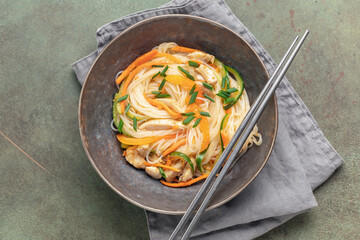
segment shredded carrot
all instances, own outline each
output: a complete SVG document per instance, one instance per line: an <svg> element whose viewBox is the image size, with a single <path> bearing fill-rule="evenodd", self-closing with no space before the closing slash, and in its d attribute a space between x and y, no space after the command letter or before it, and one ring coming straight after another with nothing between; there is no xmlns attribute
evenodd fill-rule
<svg viewBox="0 0 360 240"><path fill-rule="evenodd" d="M229 141L230 141L227 133L223 130L222 129L220 133L221 135L224 147L225 149L226 147L229 143Z"/></svg>
<svg viewBox="0 0 360 240"><path fill-rule="evenodd" d="M184 139L182 139L176 142L171 146L165 150L162 154L164 156L166 156L172 152L173 152L179 148L180 147L186 144L186 140L187 141L185 137Z"/></svg>
<svg viewBox="0 0 360 240"><path fill-rule="evenodd" d="M170 166L171 164L171 160L169 154L166 159L167 159L166 164L164 165Z"/></svg>
<svg viewBox="0 0 360 240"><path fill-rule="evenodd" d="M128 136L122 134L118 134L117 137L117 138L121 143L129 145L143 145L152 143L158 141L162 139L172 139L176 137L176 134L175 134L160 136L149 137L139 138L128 137Z"/></svg>
<svg viewBox="0 0 360 240"><path fill-rule="evenodd" d="M195 49L179 46L176 46L172 48L171 49L176 52L191 53L196 51L200 51Z"/></svg>
<svg viewBox="0 0 360 240"><path fill-rule="evenodd" d="M119 85L124 78L135 68L140 65L152 59L157 55L158 51L155 49L154 49L149 52L139 57L126 68L120 75L116 80L116 83Z"/></svg>
<svg viewBox="0 0 360 240"><path fill-rule="evenodd" d="M122 156L126 156L126 151L124 151L122 155Z"/></svg>
<svg viewBox="0 0 360 240"><path fill-rule="evenodd" d="M125 96L126 94L127 88L135 75L142 69L147 67L151 67L153 65L167 64L172 62L170 62L165 60L161 60L157 61L152 61L144 63L138 66L129 74L124 83L124 85L121 92L121 96ZM120 104L121 108L121 112L124 112L125 106L125 101L122 101Z"/></svg>
<svg viewBox="0 0 360 240"><path fill-rule="evenodd" d="M199 83L195 84L197 85L195 89L195 91L198 91L198 93L197 97L195 101L196 104L200 104L204 102L202 99L198 99L200 98L204 98L202 87Z"/></svg>
<svg viewBox="0 0 360 240"><path fill-rule="evenodd" d="M207 178L209 174L210 173L206 173L196 178L194 178L186 182L171 183L161 180L160 182L165 185L169 187L173 187L175 188L180 187L184 187L189 186L199 181Z"/></svg>
<svg viewBox="0 0 360 240"><path fill-rule="evenodd" d="M157 163L153 163L145 162L143 163L146 167L147 166L162 167L163 169L172 170L170 171L180 172L180 170L170 166Z"/></svg>
<svg viewBox="0 0 360 240"><path fill-rule="evenodd" d="M145 99L152 105L159 108L159 109L163 109L167 112L172 116L177 117L181 117L181 114L176 112L172 110L167 106L163 103L154 99L149 98L144 95Z"/></svg>
<svg viewBox="0 0 360 240"><path fill-rule="evenodd" d="M158 54L154 57L156 58L160 57L164 57L167 58L167 59L179 64L183 62L182 61L174 56L170 54L166 53L156 53Z"/></svg>

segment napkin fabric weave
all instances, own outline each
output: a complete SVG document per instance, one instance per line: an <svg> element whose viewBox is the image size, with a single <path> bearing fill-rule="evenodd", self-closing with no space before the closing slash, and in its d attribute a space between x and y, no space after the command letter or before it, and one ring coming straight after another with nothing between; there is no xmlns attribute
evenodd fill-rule
<svg viewBox="0 0 360 240"><path fill-rule="evenodd" d="M192 239L252 239L261 235L297 215L317 205L312 191L321 184L344 162L327 140L307 108L285 77L276 92L279 116L278 133L273 151L266 165L259 175L247 188L231 201L218 208L205 212L192 235ZM173 0L165 5L126 16L105 25L97 30L97 51L79 60L72 65L80 84L84 83L87 74L96 58L102 50L113 38L132 25L147 18L166 14L189 14L203 17L213 20L230 28L243 37L254 49L261 58L270 74L272 74L276 66L274 62L270 56L250 32L232 12L223 0ZM146 211L150 237L152 239L167 239L179 221L181 216L165 215Z"/></svg>

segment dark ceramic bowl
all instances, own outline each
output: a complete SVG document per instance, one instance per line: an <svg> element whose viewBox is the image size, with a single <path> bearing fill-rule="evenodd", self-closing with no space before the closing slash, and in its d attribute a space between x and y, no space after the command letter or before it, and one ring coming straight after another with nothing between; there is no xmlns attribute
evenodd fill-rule
<svg viewBox="0 0 360 240"><path fill-rule="evenodd" d="M202 184L197 184L184 188L170 188L163 185L146 174L144 170L138 170L128 164L122 155L122 150L114 132L110 128L112 117L112 100L117 89L114 83L114 79L118 71L125 68L138 57L163 42L175 42L179 45L202 50L215 56L226 64L233 67L239 71L243 77L251 104L265 84L269 77L267 72L260 58L245 40L228 28L210 20L198 17L186 15L167 15L148 19L132 26L115 38L100 54L93 65L82 88L79 105L79 127L84 149L92 165L104 181L117 193L135 205L151 211L167 214L183 214ZM254 146L245 154L241 158L224 179L209 205L209 209L219 206L230 200L240 193L259 173L264 166L272 150L277 130L277 104L274 96L269 103L258 123L259 130L263 137L263 142L260 147Z"/></svg>

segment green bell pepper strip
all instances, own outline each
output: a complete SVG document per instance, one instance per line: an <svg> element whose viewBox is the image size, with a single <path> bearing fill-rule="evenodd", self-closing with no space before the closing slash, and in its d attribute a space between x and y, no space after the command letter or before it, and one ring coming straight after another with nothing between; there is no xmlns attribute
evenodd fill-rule
<svg viewBox="0 0 360 240"><path fill-rule="evenodd" d="M162 177L166 179L166 175L162 167L160 167L158 168Z"/></svg>
<svg viewBox="0 0 360 240"><path fill-rule="evenodd" d="M194 168L193 164L188 156L183 153L175 151L175 152L170 153L169 155L172 156L177 156L182 158L189 164L191 168L193 173L194 173Z"/></svg>
<svg viewBox="0 0 360 240"><path fill-rule="evenodd" d="M201 164L204 157L208 149L208 148L206 149L197 155L196 159L196 163L198 168L200 171L200 172L204 172L203 171Z"/></svg>

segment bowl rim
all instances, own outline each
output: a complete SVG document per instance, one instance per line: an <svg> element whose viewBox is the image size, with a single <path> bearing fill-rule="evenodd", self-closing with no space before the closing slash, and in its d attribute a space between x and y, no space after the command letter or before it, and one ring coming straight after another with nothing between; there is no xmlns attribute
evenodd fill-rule
<svg viewBox="0 0 360 240"><path fill-rule="evenodd" d="M143 209L158 213L172 215L180 215L185 213L185 211L180 211L164 210L147 206L144 205L128 197L112 185L112 184L102 173L97 167L95 163L87 149L85 143L85 138L82 130L81 111L81 106L82 100L84 93L84 87L88 80L91 72L93 68L99 59L108 47L115 41L123 35L124 35L131 30L147 22L152 21L155 19L165 19L170 17L181 18L189 18L193 19L207 22L212 24L217 25L231 32L241 39L253 52L263 67L268 78L270 77L269 73L263 62L257 53L251 45L242 37L237 33L231 29L215 21L205 18L193 15L185 14L166 14L164 15L156 16L145 19L129 27L122 32L109 42L102 50L98 55L89 70L87 74L84 82L81 89L78 107L78 116L79 130L82 143L83 147L88 158L92 166L105 183L115 192L129 202ZM231 200L243 191L259 174L266 164L273 150L273 149L277 135L278 127L278 107L277 102L276 95L274 92L273 99L274 97L275 117L274 136L272 141L270 147L269 151L262 164L256 173L246 182L244 186L222 201L219 202L206 208L206 211L216 208L222 205Z"/></svg>

